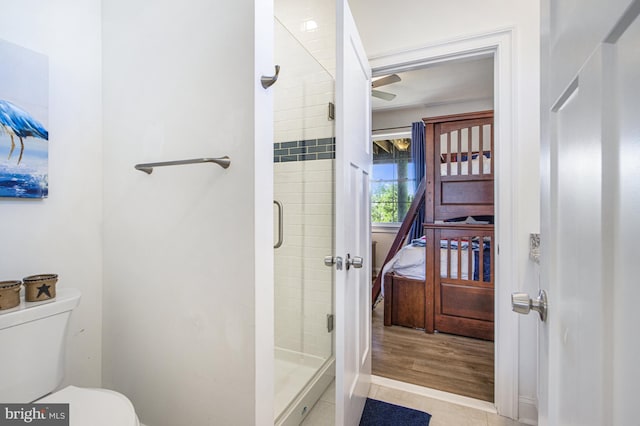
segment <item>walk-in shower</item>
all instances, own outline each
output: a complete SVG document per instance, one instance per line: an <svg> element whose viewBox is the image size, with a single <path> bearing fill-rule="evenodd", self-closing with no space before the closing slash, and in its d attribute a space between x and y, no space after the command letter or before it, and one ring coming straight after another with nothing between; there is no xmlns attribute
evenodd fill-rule
<svg viewBox="0 0 640 426"><path fill-rule="evenodd" d="M310 52L308 40L300 40L299 33L290 27L299 20L275 17L275 47L276 63L281 66L278 82L273 86L275 114L274 177L275 323L275 407L274 420L277 425L298 425L333 380L335 371L333 344L333 269L324 266L323 258L333 252L334 206L334 164L335 150L334 123L329 116L330 105L334 99L334 77Z"/></svg>

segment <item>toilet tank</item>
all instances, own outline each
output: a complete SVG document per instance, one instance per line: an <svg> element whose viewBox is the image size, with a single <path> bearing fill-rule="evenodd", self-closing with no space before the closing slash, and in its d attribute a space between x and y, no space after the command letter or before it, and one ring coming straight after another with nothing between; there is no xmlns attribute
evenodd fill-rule
<svg viewBox="0 0 640 426"><path fill-rule="evenodd" d="M59 288L55 299L41 302L26 303L22 299L19 306L5 311L0 311L0 371L2 371L0 382L0 401L4 403L26 403L31 402L55 390L62 382L64 371L64 358L67 326L71 311L79 304L80 292L75 289Z"/></svg>

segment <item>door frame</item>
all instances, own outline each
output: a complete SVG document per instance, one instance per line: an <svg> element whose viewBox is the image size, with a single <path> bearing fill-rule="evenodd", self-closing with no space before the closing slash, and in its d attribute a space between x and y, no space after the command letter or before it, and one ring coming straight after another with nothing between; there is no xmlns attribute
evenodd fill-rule
<svg viewBox="0 0 640 426"><path fill-rule="evenodd" d="M452 40L405 51L369 58L373 77L407 71L446 61L492 56L494 60L494 141L496 149L497 167L495 173L495 199L497 252L495 291L495 406L499 414L506 417L517 419L519 403L519 321L513 318L510 299L512 292L518 291L518 248L517 233L518 180L517 169L511 165L517 160L518 133L514 101L516 84L514 38L514 28L506 28L500 30Z"/></svg>

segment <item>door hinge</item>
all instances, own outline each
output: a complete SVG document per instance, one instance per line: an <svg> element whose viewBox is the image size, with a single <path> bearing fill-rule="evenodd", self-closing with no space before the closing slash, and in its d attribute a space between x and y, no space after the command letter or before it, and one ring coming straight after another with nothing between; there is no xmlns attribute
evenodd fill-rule
<svg viewBox="0 0 640 426"><path fill-rule="evenodd" d="M327 314L327 330L330 334L334 329L334 315L332 314Z"/></svg>
<svg viewBox="0 0 640 426"><path fill-rule="evenodd" d="M335 104L331 102L329 102L328 105L328 120L330 120L330 121L335 119Z"/></svg>

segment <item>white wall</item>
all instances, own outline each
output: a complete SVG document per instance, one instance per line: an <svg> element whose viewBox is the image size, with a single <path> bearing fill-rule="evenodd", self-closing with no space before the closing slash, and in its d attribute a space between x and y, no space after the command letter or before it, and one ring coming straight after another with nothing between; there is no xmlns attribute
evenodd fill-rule
<svg viewBox="0 0 640 426"><path fill-rule="evenodd" d="M514 168L518 171L518 186L521 195L514 209L516 216L515 232L518 236L518 285L522 290L533 294L537 293L538 283L534 265L528 257L528 234L539 230L539 71L540 15L539 2L515 2L504 0L442 2L410 0L401 0L390 2L383 0L349 0L369 58L458 39L464 37L506 28L514 28L515 109L514 114L518 145L513 148L518 161ZM536 369L536 320L535 316L519 317L514 315L514 320L520 323L519 371L520 418L529 422L535 421Z"/></svg>
<svg viewBox="0 0 640 426"><path fill-rule="evenodd" d="M489 110L493 110L493 100L491 99L451 103L428 106L419 106L403 108L373 111L372 116L372 127L374 132L379 131L384 134L386 129L394 129L400 127L406 127L410 133L411 127L411 123L420 121L424 118L478 111ZM400 131L403 129L397 129L394 131Z"/></svg>
<svg viewBox="0 0 640 426"><path fill-rule="evenodd" d="M382 265L395 238L399 229L399 226L379 227L374 226L372 230L372 242L375 242L375 254L373 270L374 276L380 273L382 269Z"/></svg>
<svg viewBox="0 0 640 426"><path fill-rule="evenodd" d="M41 0L29 0L17 2L2 2L0 17L0 39L49 56L49 198L44 200L0 199L0 232L3 242L0 246L0 280L15 279L38 273L59 273L58 287L77 287L82 293L81 305L73 312L68 333L66 372L64 382L82 386L101 386L102 252L101 228L102 214L101 40L100 0L77 1L65 0L53 2ZM11 65L2 61L2 68Z"/></svg>
<svg viewBox="0 0 640 426"><path fill-rule="evenodd" d="M104 384L130 396L143 422L152 426L223 424L273 424L273 250L271 212L273 194L272 171L273 135L272 92L259 86L260 74L273 75L273 12L268 2L238 1L228 3L193 1L186 7L179 1L155 3L139 0L109 0L103 2L104 176ZM158 168L150 176L133 169L135 163L229 155L232 165L226 170L211 164ZM262 29L257 34L253 29L254 23Z"/></svg>

